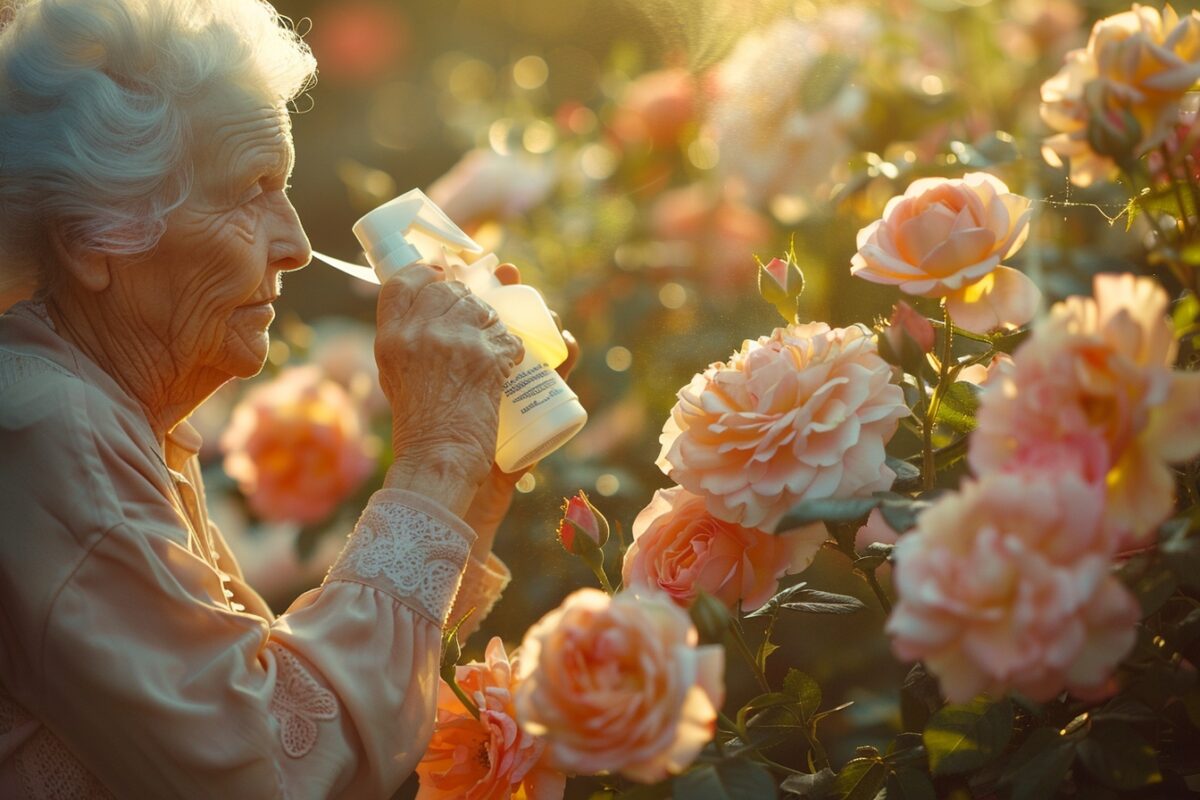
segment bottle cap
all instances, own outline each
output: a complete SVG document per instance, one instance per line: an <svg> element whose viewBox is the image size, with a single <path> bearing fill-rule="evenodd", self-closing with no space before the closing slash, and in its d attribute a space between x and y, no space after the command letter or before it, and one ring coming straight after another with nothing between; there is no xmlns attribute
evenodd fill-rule
<svg viewBox="0 0 1200 800"><path fill-rule="evenodd" d="M353 225L353 231L382 283L397 270L422 259L432 258L435 254L423 252L407 238L415 230L451 249L475 253L482 252L482 248L453 222L450 218L419 189L413 189L366 214Z"/></svg>

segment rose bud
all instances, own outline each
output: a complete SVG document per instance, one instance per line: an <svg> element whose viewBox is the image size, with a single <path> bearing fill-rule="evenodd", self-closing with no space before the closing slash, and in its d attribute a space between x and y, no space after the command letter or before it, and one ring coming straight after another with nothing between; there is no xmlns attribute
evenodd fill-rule
<svg viewBox="0 0 1200 800"><path fill-rule="evenodd" d="M758 287L761 296L776 307L780 314L789 322L795 321L798 300L804 289L804 275L790 254L785 259L775 258L765 265L759 263L758 278Z"/></svg>
<svg viewBox="0 0 1200 800"><path fill-rule="evenodd" d="M901 367L911 374L919 374L925 355L933 350L935 343L935 332L930 321L905 302L900 300L894 308L890 321L880 332L879 341L880 354L890 363Z"/></svg>
<svg viewBox="0 0 1200 800"><path fill-rule="evenodd" d="M1135 151L1143 137L1141 124L1128 109L1115 102L1111 94L1101 81L1095 81L1084 89L1084 99L1089 112L1086 132L1089 146L1098 154L1110 158L1119 165L1129 164L1135 155Z"/></svg>
<svg viewBox="0 0 1200 800"><path fill-rule="evenodd" d="M563 506L564 514L558 529L558 537L565 550L576 555L581 555L590 550L603 547L609 538L609 526L605 517L590 503L584 491L580 490L577 495L565 500ZM591 544L581 542L578 537L581 533Z"/></svg>

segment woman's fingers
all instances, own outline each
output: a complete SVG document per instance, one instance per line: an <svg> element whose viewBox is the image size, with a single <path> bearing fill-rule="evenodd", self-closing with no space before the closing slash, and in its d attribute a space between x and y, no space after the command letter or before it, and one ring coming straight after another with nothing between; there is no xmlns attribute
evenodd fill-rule
<svg viewBox="0 0 1200 800"><path fill-rule="evenodd" d="M444 281L445 275L444 270L440 267L422 264L413 264L401 269L382 286L377 303L377 318L380 323L399 317L407 313L422 290L427 286L433 283Z"/></svg>

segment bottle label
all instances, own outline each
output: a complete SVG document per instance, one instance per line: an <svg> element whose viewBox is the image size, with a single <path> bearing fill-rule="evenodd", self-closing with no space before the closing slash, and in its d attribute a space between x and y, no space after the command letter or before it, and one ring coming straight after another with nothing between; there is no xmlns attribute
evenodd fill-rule
<svg viewBox="0 0 1200 800"><path fill-rule="evenodd" d="M523 426L526 416L566 395L570 395L570 390L562 379L547 363L528 351L525 359L515 368L514 372L503 385L499 424L500 430L514 432Z"/></svg>

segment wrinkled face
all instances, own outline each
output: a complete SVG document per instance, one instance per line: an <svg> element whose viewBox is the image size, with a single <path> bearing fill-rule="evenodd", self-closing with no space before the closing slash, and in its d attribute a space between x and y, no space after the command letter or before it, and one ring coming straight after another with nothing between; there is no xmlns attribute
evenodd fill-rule
<svg viewBox="0 0 1200 800"><path fill-rule="evenodd" d="M142 317L139 327L150 332L167 353L168 368L178 380L200 379L218 384L233 377L249 377L260 371L268 352L268 327L275 315L271 302L280 294L280 273L305 266L312 256L309 243L286 192L294 155L286 109L240 90L225 88L211 91L194 108L195 169L193 187L188 200L168 217L166 233L148 257L127 264L118 279L125 291L134 294L132 306Z"/></svg>

